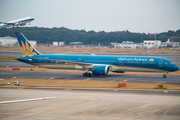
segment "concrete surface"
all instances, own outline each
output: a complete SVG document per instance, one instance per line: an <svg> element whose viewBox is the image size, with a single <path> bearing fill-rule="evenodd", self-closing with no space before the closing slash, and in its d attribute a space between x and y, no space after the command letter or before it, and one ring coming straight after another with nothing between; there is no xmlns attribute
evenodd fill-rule
<svg viewBox="0 0 180 120"><path fill-rule="evenodd" d="M11 119L12 120L24 120L24 119L28 120L32 119L37 120L43 119L44 120L50 119L57 120L126 120L124 119L131 120L141 119L150 120L161 120L159 119L168 120L176 120L180 119L180 96L171 94L158 94L126 93L117 92L95 91L70 90L58 90L36 89L0 89L0 101L4 101L15 100L36 98L45 97L58 96L58 98L43 100L32 101L26 102L12 103L4 104L0 104L0 119L7 120Z"/></svg>

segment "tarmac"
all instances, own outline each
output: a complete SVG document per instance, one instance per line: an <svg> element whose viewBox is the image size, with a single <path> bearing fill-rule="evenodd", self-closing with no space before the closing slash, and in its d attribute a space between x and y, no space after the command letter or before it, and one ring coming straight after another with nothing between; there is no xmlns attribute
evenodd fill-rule
<svg viewBox="0 0 180 120"><path fill-rule="evenodd" d="M78 80L101 81L118 81L131 82L148 83L155 83L172 84L180 84L180 76L168 76L167 74L167 78L163 78L162 76L144 75L129 75L121 73L119 74L112 74L105 76L97 76L87 77L83 77L82 74L78 73L61 73L43 72L37 72L29 71L31 72L15 71L0 71L0 79L10 79L15 80L19 78L22 79L57 79L61 80L62 79L74 80Z"/></svg>
<svg viewBox="0 0 180 120"><path fill-rule="evenodd" d="M109 120L137 120L141 119L148 120L161 120L159 119L167 120L171 119L172 120L178 120L180 117L180 95L166 94L158 94L136 93L132 93L109 91L93 91L87 90L89 91L83 90L59 90L37 89L4 89L0 88L0 102L3 101L30 99L35 99L31 101L21 102L8 103L0 104L0 119L7 120L11 119L12 120L24 120L24 119L28 120L32 119L37 120L42 119L47 120ZM35 98L45 98L48 97L52 99L37 99Z"/></svg>

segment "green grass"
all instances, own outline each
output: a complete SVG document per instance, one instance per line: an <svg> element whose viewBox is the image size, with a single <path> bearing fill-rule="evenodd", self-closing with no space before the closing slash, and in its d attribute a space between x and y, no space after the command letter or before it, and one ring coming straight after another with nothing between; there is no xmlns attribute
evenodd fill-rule
<svg viewBox="0 0 180 120"><path fill-rule="evenodd" d="M16 58L19 56L14 56L10 57L6 56L0 56L0 61L3 62L19 62L13 58Z"/></svg>
<svg viewBox="0 0 180 120"><path fill-rule="evenodd" d="M0 86L2 88L40 88L59 89L82 89L101 90L133 90L152 91L180 91L180 85L170 84L167 85L167 89L155 89L155 84L157 83L140 83L126 82L126 86L120 87L118 87L118 83L122 83L122 81L93 81L81 80L77 80L57 79L36 79L6 79L0 81L0 84L5 84ZM19 86L12 86L6 85L8 82L12 82L13 81L19 81L21 85Z"/></svg>

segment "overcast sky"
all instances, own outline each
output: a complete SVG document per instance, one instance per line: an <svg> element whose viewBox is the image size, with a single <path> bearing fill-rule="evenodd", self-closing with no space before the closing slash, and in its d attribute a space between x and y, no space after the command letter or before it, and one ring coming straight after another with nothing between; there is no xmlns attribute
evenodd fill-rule
<svg viewBox="0 0 180 120"><path fill-rule="evenodd" d="M180 29L180 0L0 0L0 21L5 22L21 18L30 16L35 18L35 19L30 26L47 27L51 28L54 27L59 27L63 26L72 29L84 30L88 31L92 30L97 31L104 31L108 32L113 31L119 31L128 30L132 32L149 33L156 33L165 32L169 30L176 30Z"/></svg>

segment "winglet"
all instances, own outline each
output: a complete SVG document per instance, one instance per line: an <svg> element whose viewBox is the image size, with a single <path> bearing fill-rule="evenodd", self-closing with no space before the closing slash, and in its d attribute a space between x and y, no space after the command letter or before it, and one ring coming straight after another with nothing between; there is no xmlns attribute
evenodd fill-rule
<svg viewBox="0 0 180 120"><path fill-rule="evenodd" d="M40 54L30 43L24 35L20 32L15 32L16 36L20 46L21 50L23 54L23 56L28 56L39 55Z"/></svg>

